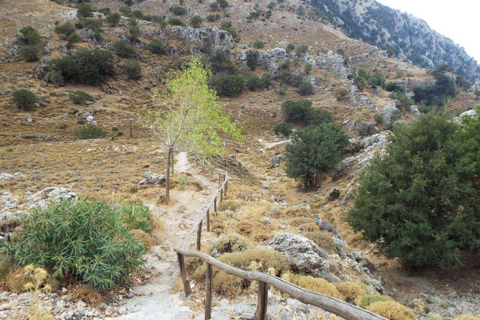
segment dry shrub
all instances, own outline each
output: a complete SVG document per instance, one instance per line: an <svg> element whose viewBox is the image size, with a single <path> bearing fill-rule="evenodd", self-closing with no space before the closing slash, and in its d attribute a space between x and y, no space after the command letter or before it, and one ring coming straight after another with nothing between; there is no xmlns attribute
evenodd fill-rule
<svg viewBox="0 0 480 320"><path fill-rule="evenodd" d="M223 233L225 229L225 225L221 222L219 221L215 221L211 226L211 231L217 235L217 236Z"/></svg>
<svg viewBox="0 0 480 320"><path fill-rule="evenodd" d="M296 217L290 221L290 225L293 227L298 227L304 224L311 223L313 222L313 219L301 217Z"/></svg>
<svg viewBox="0 0 480 320"><path fill-rule="evenodd" d="M357 299L356 303L359 307L364 308L366 308L371 304L375 302L381 302L392 301L394 300L390 297L379 294L366 294L361 297Z"/></svg>
<svg viewBox="0 0 480 320"><path fill-rule="evenodd" d="M313 222L312 222L304 224L300 228L300 230L306 232L312 232L319 231L319 227Z"/></svg>
<svg viewBox="0 0 480 320"><path fill-rule="evenodd" d="M135 239L143 243L146 249L146 250L150 250L152 248L153 242L151 235L150 235L144 231L139 229L134 229L136 230L131 230L130 233L132 233Z"/></svg>
<svg viewBox="0 0 480 320"><path fill-rule="evenodd" d="M297 207L293 208L290 208L286 210L285 215L289 217L311 217L311 215L312 215L310 211L302 207Z"/></svg>
<svg viewBox="0 0 480 320"><path fill-rule="evenodd" d="M71 300L74 302L81 300L91 306L96 307L100 305L104 302L104 298L103 297L98 291L94 289L89 287L84 286L82 287L76 288L72 294L72 296Z"/></svg>
<svg viewBox="0 0 480 320"><path fill-rule="evenodd" d="M320 278L316 278L311 276L306 276L294 274L286 274L283 278L288 281L299 286L311 291L322 294L328 296L340 299L344 298L334 285L330 283L324 279Z"/></svg>
<svg viewBox="0 0 480 320"><path fill-rule="evenodd" d="M205 189L205 187L200 181L196 180L192 180L190 183L191 187L192 185L196 191L201 191Z"/></svg>
<svg viewBox="0 0 480 320"><path fill-rule="evenodd" d="M456 320L480 320L480 314L476 314L478 315L475 317L472 315L462 315L455 318L453 319Z"/></svg>
<svg viewBox="0 0 480 320"><path fill-rule="evenodd" d="M309 239L313 241L315 243L320 247L326 250L329 254L333 254L336 253L336 246L331 233L327 232L320 231L316 231L314 232L310 232L305 234L304 236Z"/></svg>
<svg viewBox="0 0 480 320"><path fill-rule="evenodd" d="M226 200L221 202L220 202L218 206L218 210L221 211L229 210L234 211L240 208L240 204L238 202L231 200Z"/></svg>
<svg viewBox="0 0 480 320"><path fill-rule="evenodd" d="M365 295L365 291L363 288L361 283L354 281L346 281L348 282L344 282L335 284L335 286L340 293L344 298L345 301L349 302L353 302L357 299Z"/></svg>
<svg viewBox="0 0 480 320"><path fill-rule="evenodd" d="M252 247L252 242L240 235L236 234L230 234L223 237L214 242L212 250L212 254L214 250L220 255L226 253L238 252L242 252Z"/></svg>
<svg viewBox="0 0 480 320"><path fill-rule="evenodd" d="M290 270L289 264L283 256L275 250L262 248L257 247L240 252L226 253L219 257L219 260L227 264L240 269L250 271L255 271L266 272L278 276ZM229 275L222 271L214 268L213 283L213 289L218 293L232 298L238 296L242 290L250 287L251 283L249 280ZM191 277L196 283L205 281L206 267L203 263L193 274Z"/></svg>
<svg viewBox="0 0 480 320"><path fill-rule="evenodd" d="M11 271L6 277L6 283L11 292L18 293L27 291L25 287L26 284L31 282L32 280L31 276L25 272L22 268L18 268Z"/></svg>
<svg viewBox="0 0 480 320"><path fill-rule="evenodd" d="M278 219L285 217L285 210L282 210L284 209L274 207L274 208L271 209L269 216L273 218Z"/></svg>
<svg viewBox="0 0 480 320"><path fill-rule="evenodd" d="M8 260L7 260L3 257L1 257L0 262L0 282L5 282L8 274L14 269L14 264L12 261Z"/></svg>
<svg viewBox="0 0 480 320"><path fill-rule="evenodd" d="M413 312L409 309L397 302L393 301L378 301L373 303L366 308L367 310L378 314L388 319L393 320L415 320L416 318Z"/></svg>

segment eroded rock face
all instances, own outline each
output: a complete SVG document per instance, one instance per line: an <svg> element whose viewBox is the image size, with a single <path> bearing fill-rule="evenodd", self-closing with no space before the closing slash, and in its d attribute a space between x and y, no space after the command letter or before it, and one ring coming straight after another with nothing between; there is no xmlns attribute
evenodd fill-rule
<svg viewBox="0 0 480 320"><path fill-rule="evenodd" d="M316 244L311 240L305 237L285 232L280 232L269 242L269 246L282 254L287 260L294 271L301 274L324 278L332 282L338 282L338 279L330 274L328 260L329 256L327 252Z"/></svg>
<svg viewBox="0 0 480 320"><path fill-rule="evenodd" d="M234 48L236 44L232 36L229 32L219 29L215 27L206 27L198 28L182 27L176 26L172 28L165 31L168 37L172 37L185 42L198 45L200 46L206 43L213 45L215 49L230 50Z"/></svg>
<svg viewBox="0 0 480 320"><path fill-rule="evenodd" d="M347 124L347 129L349 132L358 136L370 136L370 135L378 133L379 131L374 121L369 121L365 122L361 121L352 121Z"/></svg>
<svg viewBox="0 0 480 320"><path fill-rule="evenodd" d="M383 108L382 118L385 125L387 125L391 123L396 121L396 120L400 119L401 113L401 112L394 104L392 105L385 105Z"/></svg>

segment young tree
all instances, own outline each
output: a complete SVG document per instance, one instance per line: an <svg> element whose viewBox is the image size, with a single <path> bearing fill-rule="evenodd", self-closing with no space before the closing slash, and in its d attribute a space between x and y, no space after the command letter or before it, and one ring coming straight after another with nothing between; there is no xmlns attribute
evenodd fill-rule
<svg viewBox="0 0 480 320"><path fill-rule="evenodd" d="M223 106L216 103L217 96L215 91L208 87L208 80L211 75L210 70L204 68L200 60L196 57L189 65L183 67L183 73L167 84L168 91L164 95L155 94L153 98L161 104L163 110L151 110L144 119L146 124L151 128L156 136L165 144L167 156L166 185L166 192L165 203L168 204L169 198L169 183L170 179L169 168L174 148L177 148L193 152L204 158L220 154L222 150L223 142L219 134L224 133L234 138L241 139L241 131L235 124L231 123L229 118L222 113Z"/></svg>
<svg viewBox="0 0 480 320"><path fill-rule="evenodd" d="M355 203L349 214L348 221L356 231L363 231L363 237L368 240L378 242L381 252L393 258L397 257L410 267L440 266L454 266L459 264L460 249L475 250L480 249L480 213L475 207L475 198L478 202L478 191L474 187L475 179L474 166L465 141L475 140L463 135L459 127L447 117L429 114L410 124L395 126L394 133L387 148L387 154L384 158L376 157L361 176L360 186L355 196Z"/></svg>
<svg viewBox="0 0 480 320"><path fill-rule="evenodd" d="M317 126L308 126L305 130L297 132L292 139L293 143L286 146L286 157L287 165L286 172L289 177L303 179L305 188L310 187L316 187L324 174L335 168L340 160L341 151L348 145L348 137L342 128L338 125L334 123L322 123Z"/></svg>

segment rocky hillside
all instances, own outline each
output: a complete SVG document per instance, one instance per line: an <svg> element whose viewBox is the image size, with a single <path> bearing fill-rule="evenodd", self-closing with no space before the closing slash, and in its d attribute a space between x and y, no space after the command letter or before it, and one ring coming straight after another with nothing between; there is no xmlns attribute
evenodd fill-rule
<svg viewBox="0 0 480 320"><path fill-rule="evenodd" d="M462 47L430 28L426 22L412 15L385 6L374 0L355 0L351 1L337 0L312 0L311 3L322 11L338 26L345 30L350 37L362 40L385 50L391 50L396 57L422 67L431 69L443 64L448 64L469 80L473 82L480 77L480 67L475 59L469 56Z"/></svg>

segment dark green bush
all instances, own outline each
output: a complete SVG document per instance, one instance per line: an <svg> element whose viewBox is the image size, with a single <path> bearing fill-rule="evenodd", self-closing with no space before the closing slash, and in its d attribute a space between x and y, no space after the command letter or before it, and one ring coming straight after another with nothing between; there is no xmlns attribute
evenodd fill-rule
<svg viewBox="0 0 480 320"><path fill-rule="evenodd" d="M79 4L77 7L77 17L81 19L84 18L94 17L93 16L93 10L91 5L87 4Z"/></svg>
<svg viewBox="0 0 480 320"><path fill-rule="evenodd" d="M76 130L75 134L76 138L80 140L95 139L102 138L106 136L106 131L102 128L98 126L89 124Z"/></svg>
<svg viewBox="0 0 480 320"><path fill-rule="evenodd" d="M168 21L168 22L170 25L179 26L185 26L184 22L180 19L177 17L170 17Z"/></svg>
<svg viewBox="0 0 480 320"><path fill-rule="evenodd" d="M289 43L286 48L287 53L288 52L292 52L291 51L295 50L295 45L293 43Z"/></svg>
<svg viewBox="0 0 480 320"><path fill-rule="evenodd" d="M217 90L218 95L224 95L234 97L239 95L243 90L245 82L242 77L236 75L232 75L224 73L220 73L211 77L210 81L210 85Z"/></svg>
<svg viewBox="0 0 480 320"><path fill-rule="evenodd" d="M102 290L107 290L119 285L125 285L129 283L129 274L140 269L146 262L141 258L146 249L141 242L135 240L123 218L131 214L122 213L118 206L95 200L81 199L74 203L63 200L56 203L52 203L44 209L37 208L30 214L23 216L23 227L16 240L6 245L6 250L9 255L19 265L35 264L37 266L52 269L54 276L61 278L69 275L77 277L87 284Z"/></svg>
<svg viewBox="0 0 480 320"><path fill-rule="evenodd" d="M285 84L281 84L275 88L275 92L280 95L282 96L286 94L288 88Z"/></svg>
<svg viewBox="0 0 480 320"><path fill-rule="evenodd" d="M113 48L117 55L124 58L131 58L135 56L135 50L133 46L126 41L124 40L118 40L113 44Z"/></svg>
<svg viewBox="0 0 480 320"><path fill-rule="evenodd" d="M138 60L130 59L125 61L122 65L123 71L129 77L127 78L135 80L141 77L141 65Z"/></svg>
<svg viewBox="0 0 480 320"><path fill-rule="evenodd" d="M152 52L152 53L164 55L167 54L167 51L165 46L161 40L155 39L153 40L152 40L148 46L148 50Z"/></svg>
<svg viewBox="0 0 480 320"><path fill-rule="evenodd" d="M230 33L234 40L237 40L238 36L238 35L237 31L230 27L223 27L222 29L228 32L229 33Z"/></svg>
<svg viewBox="0 0 480 320"><path fill-rule="evenodd" d="M335 95L335 96L338 102L339 101L344 100L348 95L348 90L343 88L336 90Z"/></svg>
<svg viewBox="0 0 480 320"><path fill-rule="evenodd" d="M174 6L170 6L169 11L176 15L185 15L186 13L186 9L184 7L176 5L172 5Z"/></svg>
<svg viewBox="0 0 480 320"><path fill-rule="evenodd" d="M25 89L21 89L13 92L14 100L15 105L20 109L24 111L28 111L32 110L34 106L38 101L37 97L32 92Z"/></svg>
<svg viewBox="0 0 480 320"><path fill-rule="evenodd" d="M214 14L216 15L209 15L206 17L207 21L211 22L218 21L220 19L220 15L218 14Z"/></svg>
<svg viewBox="0 0 480 320"><path fill-rule="evenodd" d="M284 115L287 122L298 122L298 121L302 122L307 123L310 116L313 111L312 100L302 99L297 101L287 100L282 103L281 109Z"/></svg>
<svg viewBox="0 0 480 320"><path fill-rule="evenodd" d="M288 82L293 86L297 88L298 88L302 85L303 81L303 75L299 74L295 74L290 78Z"/></svg>
<svg viewBox="0 0 480 320"><path fill-rule="evenodd" d="M66 40L67 40L67 47L69 48L73 48L74 44L79 42L81 41L81 37L76 33L72 33L72 34L68 36Z"/></svg>
<svg viewBox="0 0 480 320"><path fill-rule="evenodd" d="M274 126L274 130L275 134L280 135L282 135L286 137L290 136L293 130L293 125L288 123L282 122Z"/></svg>
<svg viewBox="0 0 480 320"><path fill-rule="evenodd" d="M196 15L191 18L190 23L194 28L197 28L201 27L203 20L200 16Z"/></svg>
<svg viewBox="0 0 480 320"><path fill-rule="evenodd" d="M66 81L70 80L74 80L84 84L97 85L101 83L104 76L113 75L114 71L112 54L108 51L96 49L92 50L82 48L77 50L72 57L66 57L52 60L50 63L54 70L60 72Z"/></svg>
<svg viewBox="0 0 480 320"><path fill-rule="evenodd" d="M305 82L301 84L298 90L298 93L304 96L306 95L310 95L314 93L314 89L313 85L309 82Z"/></svg>
<svg viewBox="0 0 480 320"><path fill-rule="evenodd" d="M76 26L69 22L66 23L57 25L54 30L57 34L63 37L63 39L66 39L72 34L76 31Z"/></svg>
<svg viewBox="0 0 480 320"><path fill-rule="evenodd" d="M138 40L138 37L141 36L141 31L139 26L137 25L131 25L129 29L129 38L131 42Z"/></svg>
<svg viewBox="0 0 480 320"><path fill-rule="evenodd" d="M94 101L94 98L86 92L85 91L77 90L71 93L70 93L69 97L72 102L76 104L83 104L87 101Z"/></svg>
<svg viewBox="0 0 480 320"><path fill-rule="evenodd" d="M259 40L257 40L253 43L253 47L257 49L263 49L264 47L264 42Z"/></svg>
<svg viewBox="0 0 480 320"><path fill-rule="evenodd" d="M210 9L213 11L219 10L218 9L219 7L217 2L213 2L209 4Z"/></svg>
<svg viewBox="0 0 480 320"><path fill-rule="evenodd" d="M132 10L132 14L135 18L139 19L143 19L144 17L144 15L142 11L138 10L134 10L133 12Z"/></svg>
<svg viewBox="0 0 480 320"><path fill-rule="evenodd" d="M135 201L126 200L119 203L118 207L120 218L130 230L142 230L145 232L150 233L153 229L153 220L150 214L150 209L141 202Z"/></svg>
<svg viewBox="0 0 480 320"><path fill-rule="evenodd" d="M381 115L379 114L375 114L374 117L374 121L375 121L377 125L382 123L383 121L383 119Z"/></svg>
<svg viewBox="0 0 480 320"><path fill-rule="evenodd" d="M33 46L27 45L29 46L24 46L21 48L20 49L20 54L23 59L25 59L25 61L30 62L37 61L39 58L41 49L37 46Z"/></svg>
<svg viewBox="0 0 480 320"><path fill-rule="evenodd" d="M253 74L251 74L247 77L246 81L246 85L249 90L253 91L261 87L261 78Z"/></svg>
<svg viewBox="0 0 480 320"><path fill-rule="evenodd" d="M217 2L220 7L221 8L223 9L228 7L229 5L228 1L226 0L217 0Z"/></svg>
<svg viewBox="0 0 480 320"><path fill-rule="evenodd" d="M124 14L124 15L129 17L130 16L132 15L132 11L130 7L126 6L123 6L119 8L119 11Z"/></svg>
<svg viewBox="0 0 480 320"><path fill-rule="evenodd" d="M296 52L298 56L301 56L307 53L308 50L308 46L303 44L296 47Z"/></svg>
<svg viewBox="0 0 480 320"><path fill-rule="evenodd" d="M396 106L403 110L406 110L411 106L415 104L414 100L408 98L404 93L399 91L395 91L389 95L389 98L396 100Z"/></svg>
<svg viewBox="0 0 480 320"><path fill-rule="evenodd" d="M334 122L333 117L331 113L323 109L319 108L315 109L312 109L310 113L307 117L308 125L319 125L323 123L330 123Z"/></svg>
<svg viewBox="0 0 480 320"><path fill-rule="evenodd" d="M118 24L120 20L121 17L119 13L111 13L107 15L106 19L107 23L108 23L113 26Z"/></svg>
<svg viewBox="0 0 480 320"><path fill-rule="evenodd" d="M258 52L254 50L249 50L251 51L247 52L247 66L252 70L254 70L256 67L259 54Z"/></svg>
<svg viewBox="0 0 480 320"><path fill-rule="evenodd" d="M19 30L21 34L19 38L22 42L28 45L36 45L40 43L41 38L37 31L32 27L30 25Z"/></svg>

